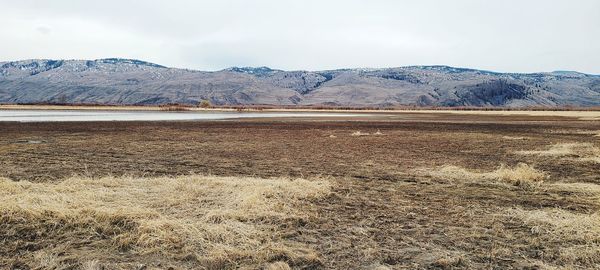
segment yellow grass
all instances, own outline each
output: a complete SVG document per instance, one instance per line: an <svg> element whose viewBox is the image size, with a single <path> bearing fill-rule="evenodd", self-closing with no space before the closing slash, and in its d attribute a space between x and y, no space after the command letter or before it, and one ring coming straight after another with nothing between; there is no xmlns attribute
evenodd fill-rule
<svg viewBox="0 0 600 270"><path fill-rule="evenodd" d="M352 133L351 132L351 136L366 136L370 135L369 133L365 133L360 131L356 131Z"/></svg>
<svg viewBox="0 0 600 270"><path fill-rule="evenodd" d="M525 110L521 111L482 111L454 110L416 110L410 112L419 113L447 113L451 114L472 115L494 115L515 116L519 115L534 116L545 116L564 117L568 117L577 118L580 120L588 120L592 121L596 120L600 120L600 111L529 111Z"/></svg>
<svg viewBox="0 0 600 270"><path fill-rule="evenodd" d="M556 130L550 129L551 130L547 130L543 131L545 132L553 134L568 134L587 135L600 136L600 130L596 130L578 129L560 129Z"/></svg>
<svg viewBox="0 0 600 270"><path fill-rule="evenodd" d="M600 111L588 111L566 110L562 111L558 110L553 111L551 110L546 111L536 110L510 110L500 111L502 110L495 111L491 110L487 111L481 110L455 110L449 109L441 110L429 110L425 109L421 110L402 109L378 110L367 109L363 110L354 110L350 109L346 110L330 109L264 109L267 111L335 111L358 112L397 113L401 114L405 113L442 114L476 115L495 115L516 116L520 115L531 116L543 116L566 117L577 118L581 120L600 120Z"/></svg>
<svg viewBox="0 0 600 270"><path fill-rule="evenodd" d="M555 208L531 210L526 210L518 208L508 209L508 215L519 218L531 228L531 232L535 234L543 234L555 236L565 240L582 240L587 242L591 242L600 238L600 217L597 213L589 214L573 213L566 210Z"/></svg>
<svg viewBox="0 0 600 270"><path fill-rule="evenodd" d="M595 136L600 137L600 130L578 130L580 131L576 131L573 133L578 134L591 135Z"/></svg>
<svg viewBox="0 0 600 270"><path fill-rule="evenodd" d="M289 270L291 269L287 263L283 262L276 262L270 264L265 267L265 270Z"/></svg>
<svg viewBox="0 0 600 270"><path fill-rule="evenodd" d="M269 269L286 269L284 265L314 266L320 263L316 253L302 245L284 238L278 228L283 225L301 223L312 218L314 213L303 209L308 200L326 195L330 192L330 183L325 180L237 178L231 177L183 176L172 178L152 178L108 177L97 179L74 177L58 183L44 183L16 182L0 177L0 238L6 241L0 249L0 253L14 252L22 239L35 238L36 252L23 253L20 259L27 261L42 269L68 267L95 269L105 266L111 268L130 268L134 258L141 259L151 255L167 263L185 263L185 267L234 268L242 266L263 267L271 262L283 261Z"/></svg>
<svg viewBox="0 0 600 270"><path fill-rule="evenodd" d="M593 144L589 143L559 143L551 146L544 150L520 151L516 152L519 154L528 155L551 156L581 156L594 154L598 152L598 148L596 148Z"/></svg>
<svg viewBox="0 0 600 270"><path fill-rule="evenodd" d="M373 133L369 133L360 131L356 131L352 133L351 132L351 136L371 136L369 135L378 136L383 136L384 134L379 130L377 130L377 131Z"/></svg>
<svg viewBox="0 0 600 270"><path fill-rule="evenodd" d="M490 172L482 172L469 170L458 166L448 165L443 166L435 170L421 170L426 174L439 179L465 181L498 181L508 183L516 186L531 187L538 185L544 181L547 177L546 173L536 169L528 164L521 163L514 167L510 167L502 165L495 170Z"/></svg>
<svg viewBox="0 0 600 270"><path fill-rule="evenodd" d="M600 163L600 156L595 156L593 157L588 157L580 158L581 161L597 163Z"/></svg>
<svg viewBox="0 0 600 270"><path fill-rule="evenodd" d="M600 215L596 213L589 214L575 213L556 208L532 210L526 210L519 208L507 209L506 215L521 220L525 226L529 227L531 233L537 236L547 242L560 242L564 243L563 247L559 249L558 256L560 261L565 264L575 264L583 262L590 264L598 264L600 261L600 245L597 243L600 238ZM570 242L576 244L567 244L564 242Z"/></svg>
<svg viewBox="0 0 600 270"><path fill-rule="evenodd" d="M518 136L503 136L502 138L506 140L524 140L528 139L526 137Z"/></svg>
<svg viewBox="0 0 600 270"><path fill-rule="evenodd" d="M600 163L600 149L591 143L559 143L551 146L544 150L518 151L517 154L528 155L546 156L555 157L571 157L576 158L581 161L584 161Z"/></svg>
<svg viewBox="0 0 600 270"><path fill-rule="evenodd" d="M549 191L567 192L571 192L578 193L578 195L589 196L597 197L600 201L600 185L592 183L570 182L558 182L547 185Z"/></svg>

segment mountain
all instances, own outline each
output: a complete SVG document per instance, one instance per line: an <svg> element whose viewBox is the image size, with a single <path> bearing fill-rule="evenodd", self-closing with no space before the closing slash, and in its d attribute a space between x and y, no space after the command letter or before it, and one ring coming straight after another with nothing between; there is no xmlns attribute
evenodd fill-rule
<svg viewBox="0 0 600 270"><path fill-rule="evenodd" d="M427 106L492 106L513 107L536 106L600 106L600 76L568 71L529 74L503 73L443 66L416 66L376 69L346 69L319 71L286 71L262 67L234 67L219 71L211 72L172 68L138 60L110 58L94 60L29 60L10 62L0 62L0 103L76 103L99 104L163 104L168 103L197 104L202 100L209 100L216 105L257 104L282 105L380 106L408 105Z"/></svg>

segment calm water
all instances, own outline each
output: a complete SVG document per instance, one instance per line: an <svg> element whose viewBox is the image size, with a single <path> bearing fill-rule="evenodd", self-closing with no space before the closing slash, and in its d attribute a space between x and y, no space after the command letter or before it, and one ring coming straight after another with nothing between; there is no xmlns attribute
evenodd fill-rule
<svg viewBox="0 0 600 270"><path fill-rule="evenodd" d="M343 117L366 116L369 114L335 113L324 112L322 113L300 112L173 112L151 111L98 111L76 110L66 110L62 111L56 110L0 110L0 122L12 121L21 122L51 122L74 121L167 121L190 120L217 120L243 118L282 117Z"/></svg>

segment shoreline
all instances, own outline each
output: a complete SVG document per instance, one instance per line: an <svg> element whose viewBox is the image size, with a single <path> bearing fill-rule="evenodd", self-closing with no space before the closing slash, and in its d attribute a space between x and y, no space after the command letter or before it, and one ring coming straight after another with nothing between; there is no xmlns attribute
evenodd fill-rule
<svg viewBox="0 0 600 270"><path fill-rule="evenodd" d="M233 112L237 111L250 112L326 112L349 113L398 114L406 113L415 114L448 114L471 115L488 115L511 116L516 115L539 116L572 117L581 120L588 120L595 121L600 120L600 111L594 110L561 109L557 108L549 110L527 109L508 109L472 108L467 109L463 108L451 109L453 108L433 109L428 108L418 109L413 108L407 109L356 109L332 108L328 109L320 108L265 108L255 107L233 108L226 107L222 108L216 107L210 108L188 107L182 107L178 110L169 110L168 107L154 106L125 105L121 106L117 105L23 105L4 104L0 106L0 110L61 110L66 111L70 110L93 111L151 111L174 112Z"/></svg>

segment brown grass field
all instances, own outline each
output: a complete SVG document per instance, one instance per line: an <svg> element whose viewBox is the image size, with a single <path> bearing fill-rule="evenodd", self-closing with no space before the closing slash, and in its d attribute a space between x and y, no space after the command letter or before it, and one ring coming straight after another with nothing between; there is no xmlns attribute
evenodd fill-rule
<svg viewBox="0 0 600 270"><path fill-rule="evenodd" d="M197 122L0 123L0 269L591 269L600 267L600 120L575 114L501 113L389 112L372 117L349 119L256 119Z"/></svg>

